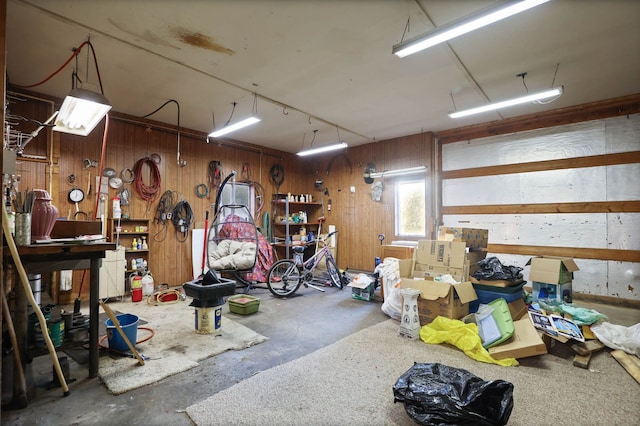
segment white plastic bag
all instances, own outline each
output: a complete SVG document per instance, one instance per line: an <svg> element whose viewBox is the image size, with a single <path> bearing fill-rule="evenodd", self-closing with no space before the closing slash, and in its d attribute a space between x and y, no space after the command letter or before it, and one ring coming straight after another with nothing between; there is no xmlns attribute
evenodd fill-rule
<svg viewBox="0 0 640 426"><path fill-rule="evenodd" d="M402 309L403 299L399 292L401 280L400 274L399 261L395 258L388 257L374 269L382 279L382 283L384 291L384 301L381 308L383 312L393 319L400 320L402 315Z"/></svg>
<svg viewBox="0 0 640 426"><path fill-rule="evenodd" d="M591 326L591 330L601 342L610 348L622 350L630 354L634 354L640 358L640 323L627 327L606 322L602 322Z"/></svg>

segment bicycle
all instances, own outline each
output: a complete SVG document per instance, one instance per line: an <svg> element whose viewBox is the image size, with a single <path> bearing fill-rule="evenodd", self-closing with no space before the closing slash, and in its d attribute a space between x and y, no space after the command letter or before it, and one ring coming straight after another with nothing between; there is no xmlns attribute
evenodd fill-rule
<svg viewBox="0 0 640 426"><path fill-rule="evenodd" d="M324 245L316 253L305 261L302 260L305 246L297 246L293 247L294 253L294 259L282 259L274 263L267 274L267 284L268 288L273 295L277 297L285 297L291 295L297 291L301 284L306 287L310 287L320 291L324 291L323 289L312 283L315 279L318 282L319 278L313 274L323 258L325 259L326 271L329 277L330 286L334 286L343 289L343 281L335 260L328 246L325 242L339 231L333 231L325 236L323 239L315 239L315 243L321 242Z"/></svg>

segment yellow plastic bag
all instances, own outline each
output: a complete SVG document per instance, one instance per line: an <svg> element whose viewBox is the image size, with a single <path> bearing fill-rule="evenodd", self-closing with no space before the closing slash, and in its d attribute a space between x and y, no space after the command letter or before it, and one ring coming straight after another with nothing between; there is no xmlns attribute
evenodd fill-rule
<svg viewBox="0 0 640 426"><path fill-rule="evenodd" d="M473 323L466 324L461 321L438 316L433 322L422 327L419 334L422 341L426 343L435 344L448 343L462 350L468 356L478 361L489 363L494 363L503 366L515 366L519 365L518 361L514 358L507 358L499 360L494 359L482 345L481 339L478 333L477 325Z"/></svg>

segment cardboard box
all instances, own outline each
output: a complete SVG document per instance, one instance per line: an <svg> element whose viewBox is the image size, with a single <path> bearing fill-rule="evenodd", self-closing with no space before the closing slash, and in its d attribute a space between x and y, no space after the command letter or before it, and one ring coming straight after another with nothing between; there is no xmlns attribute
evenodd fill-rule
<svg viewBox="0 0 640 426"><path fill-rule="evenodd" d="M413 259L399 259L399 263L400 277L403 277L410 278L411 276L413 265Z"/></svg>
<svg viewBox="0 0 640 426"><path fill-rule="evenodd" d="M448 274L452 276L455 280L459 282L468 281L467 276L467 269L463 269L426 265L420 264L416 264L413 272L411 275L412 277L417 279L434 278L440 277Z"/></svg>
<svg viewBox="0 0 640 426"><path fill-rule="evenodd" d="M368 276L364 274L358 274L348 285L352 290L352 298L359 300L368 301L373 301L375 298L374 293L377 285L377 281Z"/></svg>
<svg viewBox="0 0 640 426"><path fill-rule="evenodd" d="M486 250L488 243L488 229L483 229L454 227L440 226L438 230L438 240L449 241L463 241L471 251L479 251Z"/></svg>
<svg viewBox="0 0 640 426"><path fill-rule="evenodd" d="M419 240L417 249L414 253L414 259L416 264L464 269L467 258L466 254L466 243L458 241Z"/></svg>
<svg viewBox="0 0 640 426"><path fill-rule="evenodd" d="M524 316L528 311L528 306L523 299L521 298L507 304L512 318L514 321L518 320Z"/></svg>
<svg viewBox="0 0 640 426"><path fill-rule="evenodd" d="M422 280L416 279L402 278L401 284L401 288L411 288L419 290L421 293L418 299L418 311L421 325L429 324L438 316L442 316L458 320L469 313L469 303L477 298L473 285L469 282L463 282L455 285L426 279Z"/></svg>
<svg viewBox="0 0 640 426"><path fill-rule="evenodd" d="M458 282L469 281L469 275L477 269L477 262L485 258L487 251L469 252L465 242L457 241L420 240L414 254L414 265L411 276L416 278L431 277L436 277L448 274L452 275Z"/></svg>
<svg viewBox="0 0 640 426"><path fill-rule="evenodd" d="M508 340L502 344L488 349L489 354L496 359L513 358L522 358L540 355L547 353L547 348L532 323L529 317L526 316L514 322L514 335Z"/></svg>
<svg viewBox="0 0 640 426"><path fill-rule="evenodd" d="M531 266L529 277L529 281L550 284L562 284L571 282L573 278L573 272L580 270L572 258L543 256L531 258L526 264Z"/></svg>
<svg viewBox="0 0 640 426"><path fill-rule="evenodd" d="M533 288L532 293L532 298L535 303L542 299L547 299L555 301L559 303L565 302L566 303L572 303L572 283L568 282L561 284L551 284L534 281L532 284Z"/></svg>

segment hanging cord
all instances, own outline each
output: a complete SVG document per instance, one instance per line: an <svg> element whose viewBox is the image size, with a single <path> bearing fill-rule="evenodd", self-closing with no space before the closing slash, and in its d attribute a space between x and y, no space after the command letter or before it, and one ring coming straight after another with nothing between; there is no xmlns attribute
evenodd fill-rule
<svg viewBox="0 0 640 426"><path fill-rule="evenodd" d="M186 200L182 200L177 203L173 210L171 219L173 224L176 231L176 237L179 242L183 242L187 240L189 230L191 226L193 219L193 212L191 206Z"/></svg>
<svg viewBox="0 0 640 426"><path fill-rule="evenodd" d="M204 198L209 196L209 190L208 186L203 183L199 183L201 184L196 185L195 190L196 196L199 198Z"/></svg>
<svg viewBox="0 0 640 426"><path fill-rule="evenodd" d="M168 228L167 223L172 217L173 209L177 202L177 195L174 191L166 190L161 197L156 210L156 214L154 218L154 223L160 225L161 229L153 236L155 242L161 242L165 240Z"/></svg>
<svg viewBox="0 0 640 426"><path fill-rule="evenodd" d="M21 85L11 84L14 86L20 88L26 89L36 87L42 85L48 81L64 69L81 51L84 46L88 45L91 50L92 55L94 60L94 64L96 68L96 72L101 92L104 95L103 87L97 59L93 46L89 40L87 40L77 47L73 49L72 55L68 58L66 62L50 75L43 80L37 83L29 85ZM76 75L75 70L72 79Z"/></svg>
<svg viewBox="0 0 640 426"><path fill-rule="evenodd" d="M180 104L174 99L170 99L165 102L162 105L152 112L148 114L141 117L142 118L147 118L164 108L167 104L172 103L176 104L177 110L177 164L181 167L187 164L181 159L181 155L180 148L181 150L180 139L181 134L180 131Z"/></svg>
<svg viewBox="0 0 640 426"><path fill-rule="evenodd" d="M257 202L255 208L254 217L258 218L264 206L265 202L265 194L263 186L259 182L255 181L248 182L254 188L255 198Z"/></svg>
<svg viewBox="0 0 640 426"><path fill-rule="evenodd" d="M134 166L134 187L139 196L148 203L147 212L150 206L157 197L158 194L161 187L161 175L156 161L149 157L144 157L137 161ZM143 179L143 168L145 164L149 166L150 170L150 183L146 184Z"/></svg>
<svg viewBox="0 0 640 426"><path fill-rule="evenodd" d="M211 160L208 165L208 175L209 193L213 193L214 189L218 187L221 181L222 168L221 167L221 162L215 160Z"/></svg>

